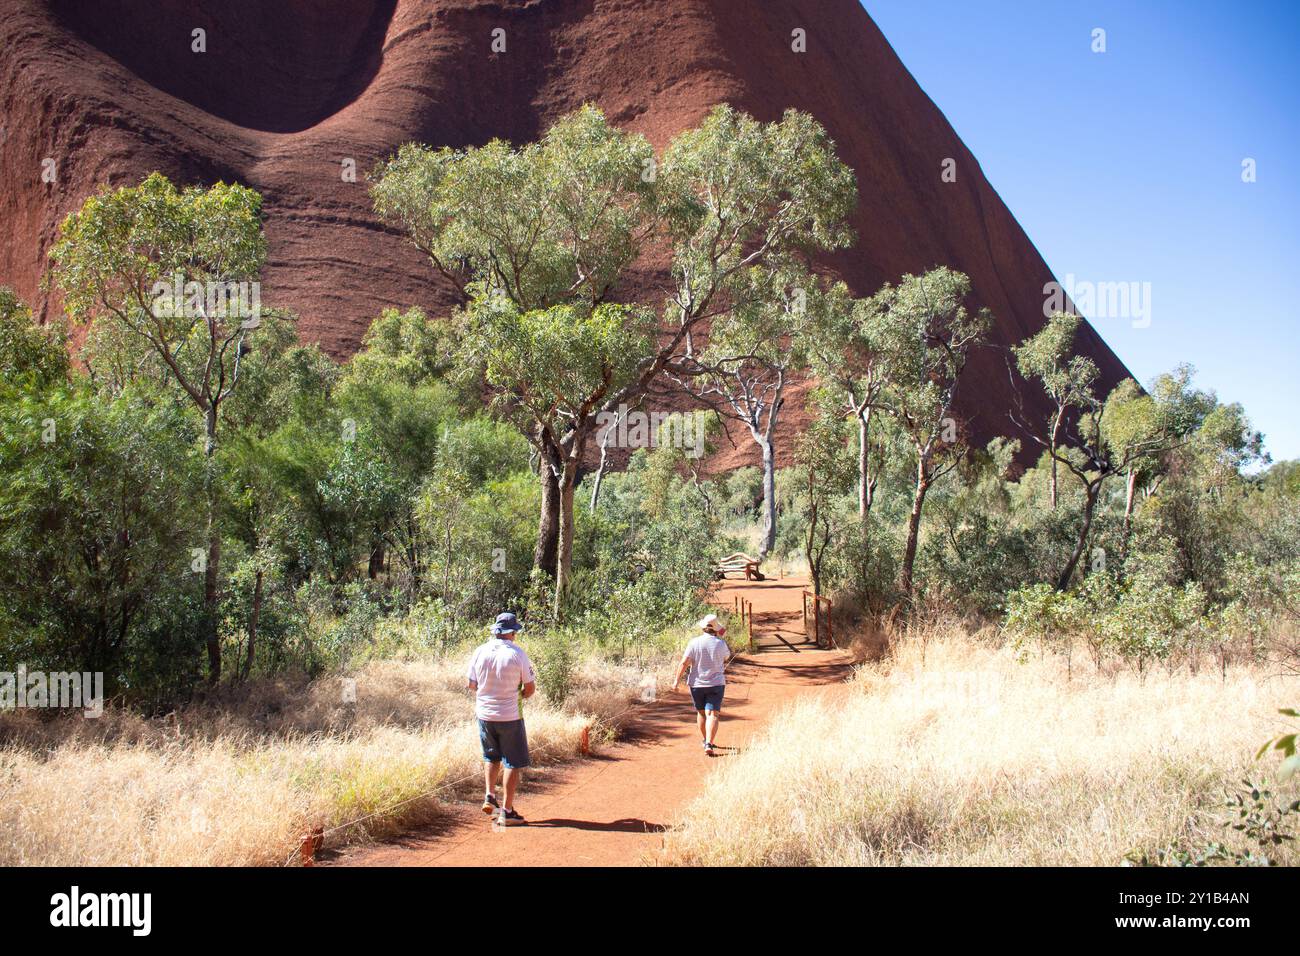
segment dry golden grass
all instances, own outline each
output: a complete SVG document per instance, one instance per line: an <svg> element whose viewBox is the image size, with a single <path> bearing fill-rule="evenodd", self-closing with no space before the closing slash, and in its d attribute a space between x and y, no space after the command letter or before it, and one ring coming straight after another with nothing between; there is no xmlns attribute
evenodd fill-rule
<svg viewBox="0 0 1300 956"><path fill-rule="evenodd" d="M230 699L198 705L168 719L147 720L128 713L107 713L99 721L74 718L45 723L17 713L6 718L0 767L0 865L279 865L291 859L302 834L316 826L333 827L400 803L398 809L326 837L326 848L356 842L438 817L449 797L481 787L481 761L470 701L463 687L464 659L451 660L371 663L355 675L355 703L347 703L341 679L260 683ZM534 764L554 763L577 756L582 728L597 718L610 725L638 694L640 671L588 660L577 672L573 697L564 709L550 707L538 695L524 705ZM426 791L447 784L455 786L431 797Z"/></svg>
<svg viewBox="0 0 1300 956"><path fill-rule="evenodd" d="M1224 791L1244 775L1261 778L1269 766L1252 760L1258 747L1285 723L1276 710L1300 701L1300 682L1251 668L1203 671L1080 673L1067 683L1064 661L1051 657L1018 664L1010 651L949 628L903 641L886 661L862 666L850 684L792 704L738 759L725 761L668 839L662 862L684 865L1117 865L1132 851L1154 851L1176 841L1197 846L1227 838L1217 820ZM1282 862L1298 862L1294 846Z"/></svg>

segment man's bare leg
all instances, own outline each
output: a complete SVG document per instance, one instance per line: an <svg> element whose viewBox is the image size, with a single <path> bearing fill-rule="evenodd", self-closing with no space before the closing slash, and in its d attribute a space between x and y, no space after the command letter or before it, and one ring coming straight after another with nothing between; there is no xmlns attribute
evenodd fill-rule
<svg viewBox="0 0 1300 956"><path fill-rule="evenodd" d="M697 724L702 740L707 740L706 723L706 716L705 711L699 710L697 713Z"/></svg>
<svg viewBox="0 0 1300 956"><path fill-rule="evenodd" d="M720 712L715 710L709 710L706 719L707 728L706 739L709 744L714 744L719 723Z"/></svg>
<svg viewBox="0 0 1300 956"><path fill-rule="evenodd" d="M514 799L522 773L521 769L506 768L504 774L505 786L504 809L509 812L514 810Z"/></svg>
<svg viewBox="0 0 1300 956"><path fill-rule="evenodd" d="M484 765L485 775L485 793L495 795L496 787L500 778L502 766L500 762L493 762L485 761Z"/></svg>

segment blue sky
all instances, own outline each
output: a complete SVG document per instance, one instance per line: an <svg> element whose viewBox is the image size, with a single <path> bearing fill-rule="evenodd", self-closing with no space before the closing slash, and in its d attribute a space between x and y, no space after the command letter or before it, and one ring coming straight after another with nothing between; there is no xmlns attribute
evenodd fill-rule
<svg viewBox="0 0 1300 956"><path fill-rule="evenodd" d="M1184 361L1197 367L1197 384L1244 405L1275 460L1300 457L1300 62L1300 0L1248 3L1158 0L865 0L864 5L915 78L951 122L1059 280L1150 282L1150 326L1136 329L1129 319L1096 319L1094 325L1142 383ZM1105 29L1106 53L1091 52L1093 28ZM1242 183L1242 160L1255 159L1257 182Z"/></svg>

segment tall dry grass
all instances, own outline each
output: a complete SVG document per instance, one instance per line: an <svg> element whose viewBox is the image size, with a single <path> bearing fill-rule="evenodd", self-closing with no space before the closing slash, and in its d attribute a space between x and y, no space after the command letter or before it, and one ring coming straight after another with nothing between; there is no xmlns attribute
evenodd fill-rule
<svg viewBox="0 0 1300 956"><path fill-rule="evenodd" d="M667 841L662 862L684 865L1117 865L1132 851L1153 852L1171 843L1198 846L1230 836L1216 820L1224 791L1248 773L1258 779L1269 767L1252 759L1259 746L1280 729L1277 709L1300 701L1300 681L1247 666L1192 674L1185 669L1080 674L1067 681L1064 661L1050 657L1018 663L1010 651L950 629L905 640L885 661L861 666L851 684L795 702L741 755L723 763ZM1298 863L1295 847L1284 851L1283 862Z"/></svg>
<svg viewBox="0 0 1300 956"><path fill-rule="evenodd" d="M292 860L301 835L316 826L333 827L396 805L396 809L327 836L325 847L336 847L432 820L446 812L447 800L481 788L481 760L469 697L463 689L464 659L371 663L355 674L355 703L346 702L342 679L269 682L241 691L239 698L214 700L160 720L148 720L127 712L108 712L99 720L66 717L49 723L20 713L5 716L0 754L0 865L278 865ZM595 719L609 729L640 691L642 671L589 659L579 667L571 700L562 709L548 705L539 694L524 704L533 762L544 766L577 756L582 729ZM449 784L451 788L429 796L426 791Z"/></svg>

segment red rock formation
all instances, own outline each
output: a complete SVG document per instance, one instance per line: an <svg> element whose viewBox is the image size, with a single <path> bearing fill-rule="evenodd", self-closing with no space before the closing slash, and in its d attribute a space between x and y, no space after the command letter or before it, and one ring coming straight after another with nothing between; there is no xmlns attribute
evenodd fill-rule
<svg viewBox="0 0 1300 956"><path fill-rule="evenodd" d="M99 186L130 184L156 168L181 183L238 179L264 193L270 251L262 302L297 310L303 334L337 356L349 355L382 307L420 305L437 315L450 301L418 254L372 214L364 178L375 162L409 139L463 147L497 136L522 143L586 100L597 103L614 122L646 135L658 148L724 100L766 121L793 107L809 111L825 125L859 178L858 244L826 261L859 292L942 263L970 274L976 301L996 314L995 345L1004 347L1034 332L1042 323L1043 286L1052 274L941 113L922 91L856 0L279 0L1 0L0 63L4 134L0 149L0 280L49 315L39 282L59 221ZM989 348L972 361L961 385L960 406L978 439L1005 432L1011 393L1003 350ZM1079 343L1100 365L1107 386L1127 374L1122 364L1089 327ZM737 434L738 451L721 455L720 466L754 460L748 440ZM792 52L791 30L806 30L807 53ZM941 182L941 162L956 159L957 182ZM492 31L505 29L506 52L491 53ZM795 400L784 432L799 428L803 411ZM56 182L42 182L42 159L55 160ZM356 160L357 182L341 177L344 159ZM194 30L205 30L206 53L192 51Z"/></svg>

